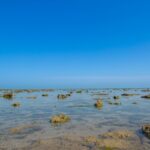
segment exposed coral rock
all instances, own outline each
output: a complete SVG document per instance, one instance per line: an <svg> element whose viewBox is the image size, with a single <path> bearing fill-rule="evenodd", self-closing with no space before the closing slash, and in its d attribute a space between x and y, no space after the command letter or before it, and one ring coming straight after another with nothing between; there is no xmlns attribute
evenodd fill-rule
<svg viewBox="0 0 150 150"><path fill-rule="evenodd" d="M103 106L103 101L101 100L97 100L97 102L93 105L97 108L102 108Z"/></svg>
<svg viewBox="0 0 150 150"><path fill-rule="evenodd" d="M67 97L67 95L62 94L58 94L57 98L60 99L66 99Z"/></svg>
<svg viewBox="0 0 150 150"><path fill-rule="evenodd" d="M69 121L70 121L70 117L64 114L58 114L60 115L53 116L50 120L50 122L54 124L65 123Z"/></svg>

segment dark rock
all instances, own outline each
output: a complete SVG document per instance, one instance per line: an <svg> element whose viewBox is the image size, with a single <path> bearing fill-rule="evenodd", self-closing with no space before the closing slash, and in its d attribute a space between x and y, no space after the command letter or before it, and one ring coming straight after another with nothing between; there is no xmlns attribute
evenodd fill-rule
<svg viewBox="0 0 150 150"><path fill-rule="evenodd" d="M118 96L114 96L114 99L120 99L120 97Z"/></svg>
<svg viewBox="0 0 150 150"><path fill-rule="evenodd" d="M43 97L48 97L48 94L42 94Z"/></svg>
<svg viewBox="0 0 150 150"><path fill-rule="evenodd" d="M21 104L18 102L14 103L11 105L14 107L19 107Z"/></svg>
<svg viewBox="0 0 150 150"><path fill-rule="evenodd" d="M148 125L143 125L142 127L142 131L149 139L150 137L150 124L146 124Z"/></svg>
<svg viewBox="0 0 150 150"><path fill-rule="evenodd" d="M8 99L12 99L13 98L13 94L11 93L7 93L3 95L3 98Z"/></svg>
<svg viewBox="0 0 150 150"><path fill-rule="evenodd" d="M143 98L150 99L150 95L146 95L144 96L140 97Z"/></svg>
<svg viewBox="0 0 150 150"><path fill-rule="evenodd" d="M82 93L82 90L78 90L78 91L75 92L77 93Z"/></svg>
<svg viewBox="0 0 150 150"><path fill-rule="evenodd" d="M135 96L137 94L129 94L126 93L122 94L122 96Z"/></svg>

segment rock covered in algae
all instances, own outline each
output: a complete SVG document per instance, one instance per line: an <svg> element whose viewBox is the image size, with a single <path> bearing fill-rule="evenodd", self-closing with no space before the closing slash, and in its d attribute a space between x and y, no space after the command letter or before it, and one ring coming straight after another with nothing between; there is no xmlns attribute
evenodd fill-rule
<svg viewBox="0 0 150 150"><path fill-rule="evenodd" d="M146 124L148 125L143 125L142 127L142 131L149 139L150 137L150 124Z"/></svg>
<svg viewBox="0 0 150 150"><path fill-rule="evenodd" d="M70 117L64 114L61 114L53 116L52 117L50 120L51 123L56 124L69 122L71 119Z"/></svg>
<svg viewBox="0 0 150 150"><path fill-rule="evenodd" d="M42 94L43 97L48 97L48 94Z"/></svg>
<svg viewBox="0 0 150 150"><path fill-rule="evenodd" d="M76 93L82 93L82 90L77 90Z"/></svg>
<svg viewBox="0 0 150 150"><path fill-rule="evenodd" d="M97 108L102 108L103 106L103 101L101 100L97 100L97 102L93 105Z"/></svg>
<svg viewBox="0 0 150 150"><path fill-rule="evenodd" d="M10 106L16 107L19 107L21 104L18 102L14 103Z"/></svg>
<svg viewBox="0 0 150 150"><path fill-rule="evenodd" d="M150 95L144 95L146 96L142 96L142 98L150 99Z"/></svg>
<svg viewBox="0 0 150 150"><path fill-rule="evenodd" d="M8 99L12 99L13 97L13 93L5 93L3 96L3 98Z"/></svg>
<svg viewBox="0 0 150 150"><path fill-rule="evenodd" d="M68 97L71 96L71 93L69 93L65 95Z"/></svg>
<svg viewBox="0 0 150 150"><path fill-rule="evenodd" d="M58 94L57 98L60 99L66 99L67 97L67 95L62 94Z"/></svg>

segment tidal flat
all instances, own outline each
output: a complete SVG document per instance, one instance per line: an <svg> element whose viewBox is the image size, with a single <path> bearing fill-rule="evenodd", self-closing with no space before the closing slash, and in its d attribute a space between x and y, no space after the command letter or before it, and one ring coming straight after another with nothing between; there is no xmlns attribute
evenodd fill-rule
<svg viewBox="0 0 150 150"><path fill-rule="evenodd" d="M150 89L23 89L0 89L0 150L72 150L150 150ZM100 107L95 107L96 103L100 103Z"/></svg>

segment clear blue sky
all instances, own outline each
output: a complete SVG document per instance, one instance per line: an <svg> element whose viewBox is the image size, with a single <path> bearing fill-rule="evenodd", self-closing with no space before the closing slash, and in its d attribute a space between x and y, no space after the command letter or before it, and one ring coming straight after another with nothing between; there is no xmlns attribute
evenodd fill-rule
<svg viewBox="0 0 150 150"><path fill-rule="evenodd" d="M150 0L74 0L76 1L68 0L1 0L0 3L0 82L0 88L39 88L54 87L58 88L67 87L150 87Z"/></svg>

